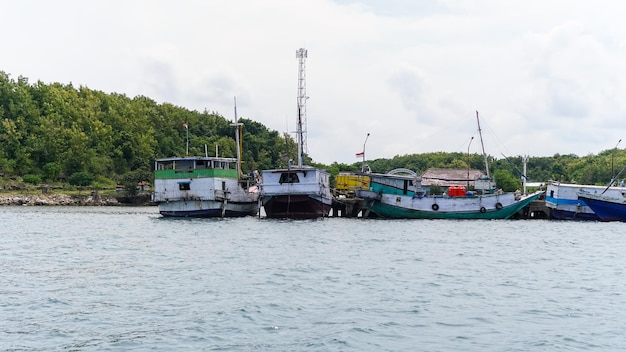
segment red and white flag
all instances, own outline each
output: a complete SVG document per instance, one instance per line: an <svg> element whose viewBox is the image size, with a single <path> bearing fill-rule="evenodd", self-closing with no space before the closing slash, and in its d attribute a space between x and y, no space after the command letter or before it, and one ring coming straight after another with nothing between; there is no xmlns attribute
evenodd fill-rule
<svg viewBox="0 0 626 352"><path fill-rule="evenodd" d="M183 126L186 128L188 128L188 124L187 123L183 123Z"/></svg>
<svg viewBox="0 0 626 352"><path fill-rule="evenodd" d="M358 152L360 153L356 153L356 157L359 158L363 157L364 156L364 152Z"/></svg>

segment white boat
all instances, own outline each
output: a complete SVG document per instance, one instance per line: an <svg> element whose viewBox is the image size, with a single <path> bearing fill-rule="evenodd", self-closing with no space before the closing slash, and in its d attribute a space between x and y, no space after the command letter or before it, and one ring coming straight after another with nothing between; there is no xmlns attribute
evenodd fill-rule
<svg viewBox="0 0 626 352"><path fill-rule="evenodd" d="M155 173L153 201L158 203L160 215L172 217L237 217L255 215L259 212L257 179L252 175L244 175L241 171L240 126L237 120L236 105L235 106L235 129L237 149L237 158L211 157L178 157L155 159Z"/></svg>
<svg viewBox="0 0 626 352"><path fill-rule="evenodd" d="M332 203L332 197L329 185L330 174L324 170L312 167L300 166L295 168L262 170L262 183L260 187L261 198L266 217L271 218L296 218L300 219L328 217Z"/></svg>
<svg viewBox="0 0 626 352"><path fill-rule="evenodd" d="M158 203L160 215L174 217L237 217L258 214L258 191L255 180L249 176L242 176L237 171L237 158L205 157L176 157L157 159L155 163L155 175L153 200Z"/></svg>
<svg viewBox="0 0 626 352"><path fill-rule="evenodd" d="M297 56L300 60L297 117L296 131L298 151L297 165L292 167L290 160L287 168L262 170L260 189L262 205L267 218L293 218L302 219L328 217L332 203L332 197L330 187L330 174L322 169L304 165L303 115L306 110L305 106L307 98L304 86L304 61L308 52L304 49L298 49Z"/></svg>

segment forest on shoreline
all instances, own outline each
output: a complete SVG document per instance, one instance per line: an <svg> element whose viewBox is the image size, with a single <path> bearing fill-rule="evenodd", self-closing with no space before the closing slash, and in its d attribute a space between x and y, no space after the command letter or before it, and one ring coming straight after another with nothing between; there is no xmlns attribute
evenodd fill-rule
<svg viewBox="0 0 626 352"><path fill-rule="evenodd" d="M234 157L236 148L232 122L216 112L190 110L167 103L160 104L145 96L130 98L123 94L104 92L70 84L37 82L32 84L23 76L13 79L6 73L0 70L0 192L51 185L55 188L72 189L79 187L91 187L95 189L115 189L115 185L123 185L130 192L134 192L138 182L145 181L152 182L154 158L185 156L186 137L189 132L189 155L204 155L206 145L210 156L215 155L214 146L218 146L220 156ZM529 181L544 182L551 180L572 183L606 185L626 163L626 151L615 148L582 157L572 154L527 158L527 176ZM243 170L286 167L286 159L296 159L297 148L294 139L287 134L271 130L262 124L250 119L239 119L243 125L242 152ZM483 155L454 152L430 152L420 154L398 155L386 159L366 160L372 171L384 173L396 168L407 168L421 173L430 168L484 169ZM499 158L488 156L490 168L500 188L513 191L521 185L522 156ZM343 171L355 172L361 169L361 162L347 164L335 162L329 165L317 163L307 157L307 164L327 169L334 176Z"/></svg>

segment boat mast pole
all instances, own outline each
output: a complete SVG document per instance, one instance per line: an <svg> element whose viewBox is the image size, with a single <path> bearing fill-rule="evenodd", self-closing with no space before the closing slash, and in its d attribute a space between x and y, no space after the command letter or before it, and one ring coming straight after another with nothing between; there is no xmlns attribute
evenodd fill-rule
<svg viewBox="0 0 626 352"><path fill-rule="evenodd" d="M184 125L184 126L186 130L186 156L190 155L189 154L189 131L188 124L187 121Z"/></svg>
<svg viewBox="0 0 626 352"><path fill-rule="evenodd" d="M241 178L242 173L241 166L241 158L240 135L240 126L243 124L238 123L237 109L236 104L236 97L234 97L234 113L235 123L234 123L230 125L235 127L235 136L236 146L237 162L238 178ZM217 150L216 152L216 157L217 155Z"/></svg>
<svg viewBox="0 0 626 352"><path fill-rule="evenodd" d="M362 153L362 172L365 173L365 148L368 138L370 135L370 133L367 133L366 138L364 142Z"/></svg>
<svg viewBox="0 0 626 352"><path fill-rule="evenodd" d="M621 138L617 143L615 147L612 149L614 149L611 154L611 174L612 180L615 176L614 169L614 152L617 148L621 141Z"/></svg>
<svg viewBox="0 0 626 352"><path fill-rule="evenodd" d="M621 170L616 176L612 178L609 184L603 191L601 194L604 194L615 182L621 175L626 169L626 165L625 167L621 169Z"/></svg>
<svg viewBox="0 0 626 352"><path fill-rule="evenodd" d="M478 130L480 138L482 150L485 162L485 166L486 170L487 178L491 181L489 170L487 155L486 155L483 141L480 124L479 120L479 116L478 111L476 111L476 115L478 127Z"/></svg>
<svg viewBox="0 0 626 352"><path fill-rule="evenodd" d="M468 144L467 161L467 191L469 191L470 183L470 147L472 142L474 138L474 136L471 136L471 138Z"/></svg>
<svg viewBox="0 0 626 352"><path fill-rule="evenodd" d="M297 135L298 150L298 154L297 165L300 169L303 165L303 152L304 154L303 147L303 138L302 125L301 112L301 108L299 105L298 107L297 129L296 131Z"/></svg>

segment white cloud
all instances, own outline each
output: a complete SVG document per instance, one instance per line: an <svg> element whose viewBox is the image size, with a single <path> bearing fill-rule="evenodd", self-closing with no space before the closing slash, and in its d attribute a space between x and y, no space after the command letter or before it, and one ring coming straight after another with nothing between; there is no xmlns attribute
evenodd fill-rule
<svg viewBox="0 0 626 352"><path fill-rule="evenodd" d="M315 161L353 163L368 133L367 158L388 158L394 155L438 151L465 151L470 137L476 133L475 110L480 111L488 154L548 156L559 152L585 155L613 147L623 137L620 129L626 109L621 98L625 92L624 62L626 29L620 24L626 5L603 0L595 2L567 1L504 3L500 1L310 0L293 2L285 0L183 1L19 1L0 0L0 29L5 34L0 70L35 81L70 83L131 96L142 95L191 109L215 111L233 119L232 98L237 95L239 115L262 123L281 132L295 130L297 79L296 49L307 47L308 149ZM479 152L479 143L471 144L472 152Z"/></svg>

